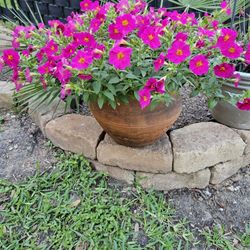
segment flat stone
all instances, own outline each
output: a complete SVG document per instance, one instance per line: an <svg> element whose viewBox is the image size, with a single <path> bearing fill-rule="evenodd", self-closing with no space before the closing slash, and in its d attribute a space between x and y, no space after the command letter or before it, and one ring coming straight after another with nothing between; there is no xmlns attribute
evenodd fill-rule
<svg viewBox="0 0 250 250"><path fill-rule="evenodd" d="M2 108L9 109L13 107L13 97L12 97L14 93L14 87L11 82L1 81L0 82L0 108Z"/></svg>
<svg viewBox="0 0 250 250"><path fill-rule="evenodd" d="M65 109L65 102L61 101L60 98L56 98L52 103L48 104L48 102L43 104L38 108L36 110L36 106L37 104L32 103L32 99L29 103L29 114L35 124L40 127L41 131L45 136L45 127L47 123L53 119L54 119L63 115L70 112L70 108Z"/></svg>
<svg viewBox="0 0 250 250"><path fill-rule="evenodd" d="M96 161L91 161L92 166L94 167L96 171L100 172L104 172L108 174L111 177L124 182L130 185L132 185L134 182L135 176L134 171L127 170L119 168L120 167L115 167L102 164Z"/></svg>
<svg viewBox="0 0 250 250"><path fill-rule="evenodd" d="M204 188L209 185L210 175L210 171L209 169L205 169L191 174L180 174L173 172L172 172L165 174L154 174L138 172L136 174L136 178L142 186L143 188L148 189L152 188L155 190L159 190L166 191L175 189L186 188Z"/></svg>
<svg viewBox="0 0 250 250"><path fill-rule="evenodd" d="M211 176L210 183L213 184L219 184L223 182L225 180L229 178L235 174L242 168L250 164L250 159L249 155L245 155L241 157L240 157L237 159L222 163L219 164L211 168L210 167L211 172Z"/></svg>
<svg viewBox="0 0 250 250"><path fill-rule="evenodd" d="M167 173L172 171L172 153L171 144L167 135L165 135L159 140L152 145L147 146L140 148L136 148L128 147L121 145L117 144L110 136L106 135L105 140L100 143L97 149L97 155L98 161L102 163L107 165L116 166L124 169L142 171L142 172L163 173Z"/></svg>
<svg viewBox="0 0 250 250"><path fill-rule="evenodd" d="M250 131L248 130L241 130L235 129L236 132L240 135L243 140L247 145L245 149L244 154L250 154Z"/></svg>
<svg viewBox="0 0 250 250"><path fill-rule="evenodd" d="M68 114L48 122L45 128L45 133L47 137L51 140L53 144L65 150L75 153L82 154L86 157L92 159L96 159L96 148L103 131L99 124L98 124L94 118L88 116L84 116L77 114Z"/></svg>
<svg viewBox="0 0 250 250"><path fill-rule="evenodd" d="M174 159L173 170L179 173L192 173L205 168L210 167L222 162L226 162L231 160L236 159L243 155L246 144L244 142L241 138L240 135L230 128L214 122L202 122L187 126L183 128L175 130L171 132L170 136L173 146Z"/></svg>

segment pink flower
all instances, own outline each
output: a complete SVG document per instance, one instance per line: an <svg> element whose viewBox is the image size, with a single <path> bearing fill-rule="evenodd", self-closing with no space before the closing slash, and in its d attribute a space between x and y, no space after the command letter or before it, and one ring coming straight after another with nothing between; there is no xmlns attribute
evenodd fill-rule
<svg viewBox="0 0 250 250"><path fill-rule="evenodd" d="M93 18L90 22L90 30L94 33L98 31L102 23L102 21L101 20L97 18Z"/></svg>
<svg viewBox="0 0 250 250"><path fill-rule="evenodd" d="M194 57L193 57L190 61L189 69L196 75L203 75L208 73L209 69L209 63L207 59L204 55L198 55Z"/></svg>
<svg viewBox="0 0 250 250"><path fill-rule="evenodd" d="M238 35L237 31L236 31L232 29L227 28L223 28L221 31L221 35L218 39L217 44L217 46L221 48L231 43L234 43Z"/></svg>
<svg viewBox="0 0 250 250"><path fill-rule="evenodd" d="M30 73L30 69L28 68L26 68L25 73L25 77L27 82L31 83L33 79Z"/></svg>
<svg viewBox="0 0 250 250"><path fill-rule="evenodd" d="M19 92L23 86L23 84L19 81L14 81L16 92Z"/></svg>
<svg viewBox="0 0 250 250"><path fill-rule="evenodd" d="M150 92L153 91L154 91L161 94L165 93L165 82L163 80L159 80L155 78L149 78L145 85L144 89Z"/></svg>
<svg viewBox="0 0 250 250"><path fill-rule="evenodd" d="M141 107L141 109L143 109L149 105L150 105L151 101L151 94L149 90L145 89L142 89L138 91L139 98L139 102Z"/></svg>
<svg viewBox="0 0 250 250"><path fill-rule="evenodd" d="M108 29L109 33L109 37L114 40L118 40L122 39L124 35L123 33L116 24L112 24L110 25L109 25Z"/></svg>
<svg viewBox="0 0 250 250"><path fill-rule="evenodd" d="M89 75L85 74L79 74L78 77L82 80L83 80L87 81L92 80L93 77L92 76L88 74Z"/></svg>
<svg viewBox="0 0 250 250"><path fill-rule="evenodd" d="M97 1L93 2L90 0L85 0L81 2L80 1L80 6L82 11L89 11L97 9L97 8L99 5Z"/></svg>
<svg viewBox="0 0 250 250"><path fill-rule="evenodd" d="M109 63L115 67L116 68L122 70L126 69L126 68L131 66L131 64L130 60L132 52L132 48L129 48L116 46L110 50L109 57Z"/></svg>
<svg viewBox="0 0 250 250"><path fill-rule="evenodd" d="M231 11L230 4L226 1L222 1L220 7L221 7L223 12L225 12L229 17L231 15Z"/></svg>
<svg viewBox="0 0 250 250"><path fill-rule="evenodd" d="M237 105L238 109L245 111L249 111L250 109L250 98L246 98L242 101L237 102L236 107Z"/></svg>
<svg viewBox="0 0 250 250"><path fill-rule="evenodd" d="M118 1L118 2L115 7L118 12L124 12L129 9L129 5L128 0L122 0Z"/></svg>
<svg viewBox="0 0 250 250"><path fill-rule="evenodd" d="M62 53L63 57L68 58L70 57L75 53L76 47L74 44L70 44L66 46L66 47L62 49Z"/></svg>
<svg viewBox="0 0 250 250"><path fill-rule="evenodd" d="M62 85L61 92L60 93L60 97L62 100L66 98L65 97L71 94L71 90L64 85Z"/></svg>
<svg viewBox="0 0 250 250"><path fill-rule="evenodd" d="M54 76L59 80L62 85L63 85L67 84L70 80L72 76L72 74L70 70L66 69L63 67L63 63L61 62L59 62L55 71Z"/></svg>
<svg viewBox="0 0 250 250"><path fill-rule="evenodd" d="M250 64L250 42L247 47L247 50L245 54L245 58L247 63Z"/></svg>
<svg viewBox="0 0 250 250"><path fill-rule="evenodd" d="M155 60L153 64L154 64L154 68L155 72L158 72L162 67L164 65L165 57L163 53L162 52L156 60Z"/></svg>
<svg viewBox="0 0 250 250"><path fill-rule="evenodd" d="M186 58L190 56L190 54L191 54L189 45L184 42L180 41L176 41L172 44L171 48L168 49L167 58L170 61L176 64L180 64L182 62L186 60Z"/></svg>
<svg viewBox="0 0 250 250"><path fill-rule="evenodd" d="M180 41L185 42L187 40L188 36L188 34L183 32L179 32L179 34L178 32L175 38L175 41Z"/></svg>
<svg viewBox="0 0 250 250"><path fill-rule="evenodd" d="M233 75L235 71L235 66L233 64L223 63L219 65L216 65L214 68L214 72L217 77L226 78L231 78Z"/></svg>
<svg viewBox="0 0 250 250"><path fill-rule="evenodd" d="M231 59L235 59L240 57L242 52L243 52L243 48L237 44L236 43L232 43L227 46L221 48L221 52L222 54L223 55Z"/></svg>
<svg viewBox="0 0 250 250"><path fill-rule="evenodd" d="M4 65L4 61L2 57L0 57L0 74L2 72Z"/></svg>
<svg viewBox="0 0 250 250"><path fill-rule="evenodd" d="M197 49L198 48L202 48L205 47L205 41L203 40L198 40L196 44Z"/></svg>
<svg viewBox="0 0 250 250"><path fill-rule="evenodd" d="M43 50L46 55L47 53L47 56L50 56L55 54L56 52L57 54L58 48L57 42L56 44L54 40L50 40L44 48Z"/></svg>
<svg viewBox="0 0 250 250"><path fill-rule="evenodd" d="M241 77L242 76L238 73L235 73L234 76L235 80L234 81L234 86L237 88L239 84Z"/></svg>
<svg viewBox="0 0 250 250"><path fill-rule="evenodd" d="M42 74L40 75L48 74L52 72L51 64L49 61L43 64L44 65L39 65L37 71L38 69L38 73Z"/></svg>
<svg viewBox="0 0 250 250"><path fill-rule="evenodd" d="M124 35L126 35L131 32L136 28L136 23L132 15L130 14L124 14L122 15L117 17L116 20L116 24L118 28L118 30L121 30Z"/></svg>
<svg viewBox="0 0 250 250"><path fill-rule="evenodd" d="M158 49L161 45L161 43L158 32L157 32L155 27L147 27L149 28L145 28L140 35L140 37L145 44L149 45L151 49Z"/></svg>
<svg viewBox="0 0 250 250"><path fill-rule="evenodd" d="M95 39L93 35L87 32L82 32L78 33L75 33L74 36L74 41L77 46L80 46L93 47L97 44L96 43Z"/></svg>
<svg viewBox="0 0 250 250"><path fill-rule="evenodd" d="M217 20L213 20L212 23L213 28L216 30L218 29L219 21Z"/></svg>
<svg viewBox="0 0 250 250"><path fill-rule="evenodd" d="M76 56L72 59L71 66L71 67L76 69L81 70L88 68L91 63L92 63L93 59L92 54L89 53L85 51L81 51L81 50L77 52Z"/></svg>
<svg viewBox="0 0 250 250"><path fill-rule="evenodd" d="M19 64L20 60L20 56L19 55L17 51L16 53L16 51L12 49L7 49L9 50L4 50L3 53L3 57L4 63L10 67L11 68L16 68Z"/></svg>

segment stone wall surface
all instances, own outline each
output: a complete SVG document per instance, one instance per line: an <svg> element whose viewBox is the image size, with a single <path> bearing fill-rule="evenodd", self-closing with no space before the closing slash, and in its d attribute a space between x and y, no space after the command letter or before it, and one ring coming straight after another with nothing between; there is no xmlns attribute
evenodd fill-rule
<svg viewBox="0 0 250 250"><path fill-rule="evenodd" d="M29 113L33 120L41 129L45 136L49 139L57 146L65 150L77 153L82 154L89 159L92 165L96 170L105 172L112 177L118 180L131 184L135 181L140 182L145 189L152 188L158 190L167 190L185 188L204 188L210 184L217 185L233 175L240 169L250 164L250 131L232 129L223 125L213 122L203 122L190 125L170 132L170 136L166 135L152 145L141 148L133 148L119 145L113 141L109 135L107 135L93 117L70 113L71 111L67 109L68 114L64 114L65 108L63 101L58 104L58 100L49 104L34 111L31 102L29 105ZM13 100L12 96L13 92L11 85L5 82L0 82L0 108L11 108L13 104Z"/></svg>

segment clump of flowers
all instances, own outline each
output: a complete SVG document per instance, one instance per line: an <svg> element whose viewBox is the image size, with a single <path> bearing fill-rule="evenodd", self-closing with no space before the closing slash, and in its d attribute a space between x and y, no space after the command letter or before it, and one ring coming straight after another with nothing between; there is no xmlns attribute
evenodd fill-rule
<svg viewBox="0 0 250 250"><path fill-rule="evenodd" d="M231 60L238 60L246 64L250 64L250 43L246 44L237 41L238 36L237 31L225 27L219 20L220 15L230 15L231 11L227 1L221 2L221 10L197 19L193 13L170 11L164 8L158 10L147 8L147 4L141 0L130 1L122 0L116 4L108 2L102 5L97 1L85 0L80 3L82 13L69 16L66 23L55 20L49 21L49 28L40 23L38 27L32 26L28 27L18 26L13 33L13 49L6 50L0 58L0 71L5 64L10 67L13 72L12 80L15 84L17 91L28 89L33 85L47 93L49 98L57 94L66 101L73 96L81 96L85 102L96 101L101 108L107 102L114 108L122 102L128 102L130 98L137 98L142 109L161 102L169 103L174 95L178 95L179 91L184 84L190 84L195 93L203 92L207 97L209 105L214 106L218 100L223 98L235 104L239 109L249 110L250 93L245 92L241 95L230 97L222 93L221 85L225 80L234 82L236 86L240 79Z"/></svg>

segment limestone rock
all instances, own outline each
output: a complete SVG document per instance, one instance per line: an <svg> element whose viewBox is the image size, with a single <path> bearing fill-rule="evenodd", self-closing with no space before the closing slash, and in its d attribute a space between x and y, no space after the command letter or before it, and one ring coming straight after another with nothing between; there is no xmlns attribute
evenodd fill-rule
<svg viewBox="0 0 250 250"><path fill-rule="evenodd" d="M63 115L70 112L70 110L68 107L65 112L65 102L61 101L58 97L52 103L48 104L48 102L46 102L36 109L36 104L32 102L32 99L29 103L29 114L35 124L40 127L41 131L45 136L45 127L47 123L53 119L54 119Z"/></svg>
<svg viewBox="0 0 250 250"><path fill-rule="evenodd" d="M238 134L233 130L227 127L217 123L211 122L202 122L187 126L183 128L172 131L170 135L171 140L173 145L174 159L174 164L173 168L175 172L182 173L192 173L205 168L213 166L219 163L229 161L238 158L243 155L244 151L246 145Z"/></svg>
<svg viewBox="0 0 250 250"><path fill-rule="evenodd" d="M134 183L134 171L127 170L119 168L120 167L115 167L102 164L96 161L91 161L92 166L96 169L96 171L100 172L104 172L108 174L109 176L121 181L125 182L130 185Z"/></svg>
<svg viewBox="0 0 250 250"><path fill-rule="evenodd" d="M0 108L4 108L8 109L12 108L13 104L13 96L12 98L14 91L14 87L11 82L1 81L0 82Z"/></svg>
<svg viewBox="0 0 250 250"><path fill-rule="evenodd" d="M247 145L245 149L244 155L245 154L250 154L250 131L248 130L235 130L241 137L243 140Z"/></svg>
<svg viewBox="0 0 250 250"><path fill-rule="evenodd" d="M152 188L155 190L162 190L166 191L175 189L186 188L205 188L208 184L209 186L210 175L210 171L209 169L205 169L191 174L180 174L173 172L172 172L165 174L154 174L138 172L136 174L136 178L142 186L143 188L147 189Z"/></svg>
<svg viewBox="0 0 250 250"><path fill-rule="evenodd" d="M147 146L140 148L135 148L123 146L116 143L110 136L106 135L105 140L101 142L97 149L97 155L98 161L104 164L115 166L125 169L132 170L136 170L144 172L161 173L166 173L172 171L172 153L171 144L167 135L166 135L152 145Z"/></svg>
<svg viewBox="0 0 250 250"><path fill-rule="evenodd" d="M211 172L211 176L210 183L213 184L219 184L225 180L229 178L235 174L242 168L250 164L250 159L249 155L245 155L241 157L240 157L237 159L222 163L219 164L211 168L210 167Z"/></svg>
<svg viewBox="0 0 250 250"><path fill-rule="evenodd" d="M96 159L96 148L103 131L99 124L97 123L95 119L89 116L84 116L76 114L68 114L51 121L47 124L45 128L45 132L47 136L53 143L55 145L65 150L76 153L82 154L86 157L92 159Z"/></svg>

